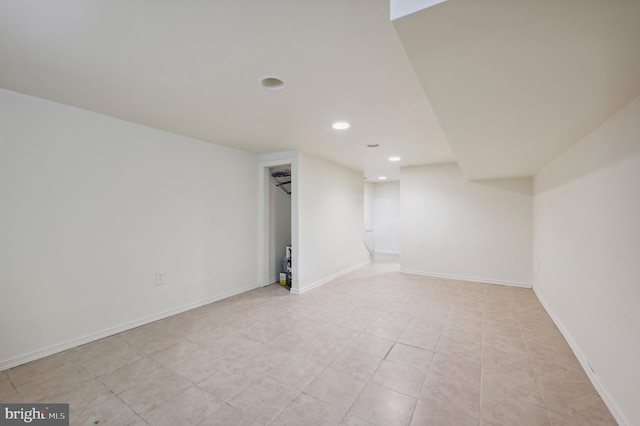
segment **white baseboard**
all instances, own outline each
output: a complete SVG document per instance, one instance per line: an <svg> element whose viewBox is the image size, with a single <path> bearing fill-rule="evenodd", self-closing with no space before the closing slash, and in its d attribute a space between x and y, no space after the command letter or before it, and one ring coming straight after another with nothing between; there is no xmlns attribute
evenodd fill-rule
<svg viewBox="0 0 640 426"><path fill-rule="evenodd" d="M107 337L144 325L193 309L252 290L261 286L254 284L222 293L212 297L188 304L156 314L83 336L69 340L65 342L34 351L5 360L0 361L0 371L4 371L11 368L51 355L97 340Z"/></svg>
<svg viewBox="0 0 640 426"><path fill-rule="evenodd" d="M538 299L569 345L594 387L613 416L620 426L630 425L631 423L627 422L619 408L612 398L610 398L606 389L600 382L598 377L592 369L583 353L563 324L550 307L544 298L534 286L533 290Z"/></svg>
<svg viewBox="0 0 640 426"><path fill-rule="evenodd" d="M532 288L532 285L529 283L524 283L512 281L500 280L472 277L464 276L460 276L445 274L421 271L410 270L406 269L401 269L400 272L413 275L418 275L439 278L451 279L465 281L480 283L496 284L501 285L518 287L527 288Z"/></svg>
<svg viewBox="0 0 640 426"><path fill-rule="evenodd" d="M353 271L361 268L371 263L371 258L365 261L355 265L337 273L331 275L301 288L291 288L291 294L298 295L317 287L328 282L337 278Z"/></svg>

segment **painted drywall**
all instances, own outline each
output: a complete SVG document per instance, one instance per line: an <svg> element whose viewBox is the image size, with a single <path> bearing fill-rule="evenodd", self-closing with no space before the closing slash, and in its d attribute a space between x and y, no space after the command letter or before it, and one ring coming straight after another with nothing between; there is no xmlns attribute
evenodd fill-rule
<svg viewBox="0 0 640 426"><path fill-rule="evenodd" d="M286 246L291 244L291 195L289 195L282 189L272 184L270 184L270 245L270 272L271 282L278 282L280 273L282 260L285 255Z"/></svg>
<svg viewBox="0 0 640 426"><path fill-rule="evenodd" d="M371 182L364 182L364 194L363 198L364 202L364 230L372 230L374 225L374 195L375 183Z"/></svg>
<svg viewBox="0 0 640 426"><path fill-rule="evenodd" d="M455 163L439 165L402 168L400 186L402 225L401 237L402 255L402 270L406 272L469 280L531 287L532 277L532 178L504 179L472 182L465 179Z"/></svg>
<svg viewBox="0 0 640 426"><path fill-rule="evenodd" d="M374 206L374 190L375 184L372 182L364 182L364 194L363 198L364 204L364 234L365 244L370 254L374 253L375 244L374 233L374 220L373 216Z"/></svg>
<svg viewBox="0 0 640 426"><path fill-rule="evenodd" d="M377 253L392 254L401 254L401 218L400 195L400 182L381 182L374 184L373 206L374 238L374 250Z"/></svg>
<svg viewBox="0 0 640 426"><path fill-rule="evenodd" d="M362 173L344 167L329 161L306 154L300 153L298 157L298 246L299 259L298 282L298 291L303 292L333 278L370 262L370 257L364 244L364 217L363 182Z"/></svg>
<svg viewBox="0 0 640 426"><path fill-rule="evenodd" d="M632 425L640 424L640 406L637 402L640 378L640 227L640 97L632 102L592 133L539 172L534 179L534 264L536 270L534 288L572 345L578 356L593 368L595 381L619 421Z"/></svg>
<svg viewBox="0 0 640 426"><path fill-rule="evenodd" d="M391 20L398 19L408 15L444 2L445 0L390 0L390 16Z"/></svg>
<svg viewBox="0 0 640 426"><path fill-rule="evenodd" d="M255 287L257 274L257 156L31 97L0 90L0 285L0 369L141 323L160 316ZM166 285L155 286L155 272L165 273Z"/></svg>

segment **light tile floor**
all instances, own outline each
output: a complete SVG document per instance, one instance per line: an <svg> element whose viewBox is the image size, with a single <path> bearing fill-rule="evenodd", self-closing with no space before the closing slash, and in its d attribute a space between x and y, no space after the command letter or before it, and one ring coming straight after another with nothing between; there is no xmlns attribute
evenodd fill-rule
<svg viewBox="0 0 640 426"><path fill-rule="evenodd" d="M376 263L299 296L292 296L278 284L262 288L5 371L0 374L0 400L4 402L70 402L72 424L89 425L330 425L488 425L616 425L571 350L530 289L403 275L393 263Z"/></svg>

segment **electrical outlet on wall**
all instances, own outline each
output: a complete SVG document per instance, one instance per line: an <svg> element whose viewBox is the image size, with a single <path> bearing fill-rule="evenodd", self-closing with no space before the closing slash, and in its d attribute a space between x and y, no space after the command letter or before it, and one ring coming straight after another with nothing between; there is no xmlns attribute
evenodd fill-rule
<svg viewBox="0 0 640 426"><path fill-rule="evenodd" d="M156 272L156 285L163 285L167 282L166 281L165 273L161 272Z"/></svg>

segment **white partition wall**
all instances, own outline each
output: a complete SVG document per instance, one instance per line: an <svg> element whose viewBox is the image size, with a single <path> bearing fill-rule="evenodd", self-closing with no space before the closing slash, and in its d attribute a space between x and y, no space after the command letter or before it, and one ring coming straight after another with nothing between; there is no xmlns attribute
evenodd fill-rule
<svg viewBox="0 0 640 426"><path fill-rule="evenodd" d="M403 168L401 172L402 254L402 268L404 272L484 282L531 287L532 242L532 210L531 179L506 179L472 182L465 179L455 163Z"/></svg>
<svg viewBox="0 0 640 426"><path fill-rule="evenodd" d="M400 195L400 182L379 182L374 184L373 199L373 213L374 245L376 253L400 255L401 251L401 218Z"/></svg>
<svg viewBox="0 0 640 426"><path fill-rule="evenodd" d="M640 424L640 406L638 402L638 384L640 380L640 229L640 97L633 102L545 168L535 176L534 219L534 262L535 274L534 289L567 338L580 360L621 424L633 425Z"/></svg>
<svg viewBox="0 0 640 426"><path fill-rule="evenodd" d="M39 99L0 90L0 286L0 370L196 306L254 288L257 274L257 156ZM157 273L161 274L164 284L156 285Z"/></svg>
<svg viewBox="0 0 640 426"><path fill-rule="evenodd" d="M371 261L364 243L363 233L364 225L364 203L363 196L364 190L362 173L344 167L329 161L305 154L300 153L298 157L298 220L299 238L298 259L299 263L298 276L299 292L303 292L336 277L365 265Z"/></svg>

